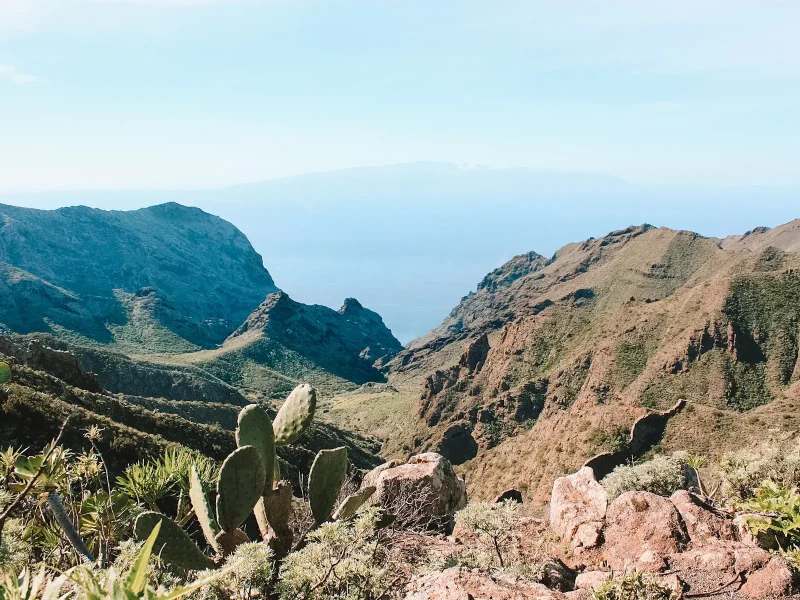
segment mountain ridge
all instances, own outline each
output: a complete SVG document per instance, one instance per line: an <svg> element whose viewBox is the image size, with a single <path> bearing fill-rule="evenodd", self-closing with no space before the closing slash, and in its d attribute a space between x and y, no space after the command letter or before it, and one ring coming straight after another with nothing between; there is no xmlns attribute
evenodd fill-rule
<svg viewBox="0 0 800 600"><path fill-rule="evenodd" d="M532 264L506 286L480 284L459 303L439 327L411 343L388 364L389 382L405 394L417 394L411 409L417 424L387 438L385 452L392 456L427 450L438 450L462 466L473 492L486 498L510 485L522 485L532 500L544 501L554 478L575 469L596 453L623 444L632 422L652 410L667 410L684 398L690 408L670 418L661 446L717 455L736 445L800 431L792 407L799 407L800 255L794 251L800 238L799 221L770 229L758 227L745 236L712 239L691 232L640 225L561 247L549 260L534 253L518 256L493 272L489 281L516 273L520 264ZM701 436L693 428L692 419L709 427Z"/></svg>
<svg viewBox="0 0 800 600"><path fill-rule="evenodd" d="M294 302L278 287L244 234L227 221L198 209L171 202L132 211L106 211L84 207L71 207L48 211L0 205L0 291L4 300L0 308L0 322L6 330L21 334L48 333L78 348L106 349L146 362L206 370L209 378L247 387L257 394L282 394L299 379L310 376L324 386L329 374L336 387L356 386L367 381L383 381L378 367L403 348L378 315L350 297L339 312L319 305L309 306ZM98 374L113 386L129 379L114 370L120 362L109 359L93 361L97 368L111 369Z"/></svg>

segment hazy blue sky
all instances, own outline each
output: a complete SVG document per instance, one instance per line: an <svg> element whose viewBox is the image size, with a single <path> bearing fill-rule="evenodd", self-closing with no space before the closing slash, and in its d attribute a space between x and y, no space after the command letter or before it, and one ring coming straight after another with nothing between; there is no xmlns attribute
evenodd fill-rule
<svg viewBox="0 0 800 600"><path fill-rule="evenodd" d="M726 0L471 1L467 0L327 1L271 0L0 0L0 189L178 188L226 185L312 171L421 160L603 172L637 183L765 184L798 185L800 177L800 1Z"/></svg>

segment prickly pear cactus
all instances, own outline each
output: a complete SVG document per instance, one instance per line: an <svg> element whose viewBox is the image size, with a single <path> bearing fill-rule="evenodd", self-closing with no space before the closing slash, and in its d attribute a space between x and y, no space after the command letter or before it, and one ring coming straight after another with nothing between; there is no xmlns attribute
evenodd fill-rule
<svg viewBox="0 0 800 600"><path fill-rule="evenodd" d="M348 496L341 504L334 513L332 519L338 521L343 521L352 518L356 513L369 499L375 492L377 488L374 486L368 486Z"/></svg>
<svg viewBox="0 0 800 600"><path fill-rule="evenodd" d="M0 362L0 384L6 383L10 380L11 376L11 369L9 365L5 362Z"/></svg>
<svg viewBox="0 0 800 600"><path fill-rule="evenodd" d="M206 539L216 552L220 552L220 547L216 537L219 532L219 528L216 522L211 505L205 492L204 492L200 478L195 467L192 467L189 495L193 509Z"/></svg>
<svg viewBox="0 0 800 600"><path fill-rule="evenodd" d="M203 553L180 526L164 515L160 513L150 511L139 514L134 525L134 531L136 538L142 541L147 540L154 527L161 521L161 527L153 550L166 562L190 570L201 570L215 567L214 562Z"/></svg>
<svg viewBox="0 0 800 600"><path fill-rule="evenodd" d="M309 479L308 493L311 510L317 524L321 524L330 518L347 475L347 450L345 446L329 450L321 450L317 455L311 468Z"/></svg>
<svg viewBox="0 0 800 600"><path fill-rule="evenodd" d="M223 463L220 472L217 485L217 498L216 503L218 524L226 532L231 532L240 526L252 511L264 491L266 473L258 451L252 446L242 446L229 455Z"/></svg>
<svg viewBox="0 0 800 600"><path fill-rule="evenodd" d="M236 434L237 447L252 446L258 451L266 473L265 485L264 490L272 490L273 477L275 469L275 439L272 422L264 409L255 403L246 407L239 413Z"/></svg>
<svg viewBox="0 0 800 600"><path fill-rule="evenodd" d="M316 406L316 391L310 384L302 384L294 389L281 407L273 424L276 445L281 446L293 443L305 430L313 419Z"/></svg>

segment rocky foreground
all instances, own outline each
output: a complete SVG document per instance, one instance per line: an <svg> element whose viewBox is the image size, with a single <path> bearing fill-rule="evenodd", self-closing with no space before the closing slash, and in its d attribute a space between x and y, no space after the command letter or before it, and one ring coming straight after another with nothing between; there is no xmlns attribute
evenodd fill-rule
<svg viewBox="0 0 800 600"><path fill-rule="evenodd" d="M762 548L747 527L743 516L713 507L696 494L682 489L668 498L644 491L627 492L610 502L606 491L598 482L589 466L557 480L552 488L549 521L528 517L519 520L517 552L542 566L541 584L505 574L499 575L461 566L439 569L412 578L405 592L405 600L534 599L590 598L608 580L623 573L647 573L677 597L755 598L787 597L792 592L793 570L786 560ZM414 504L418 522L442 524L452 532L447 536L405 532L400 535L410 562L446 565L446 558L456 556L476 543L474 532L453 526L455 513L467 504L464 481L455 474L448 460L433 452L412 457L407 464L385 463L366 475L363 486L376 486L373 502L396 509L410 498L424 499ZM496 502L512 502L522 496L511 490L499 496Z"/></svg>

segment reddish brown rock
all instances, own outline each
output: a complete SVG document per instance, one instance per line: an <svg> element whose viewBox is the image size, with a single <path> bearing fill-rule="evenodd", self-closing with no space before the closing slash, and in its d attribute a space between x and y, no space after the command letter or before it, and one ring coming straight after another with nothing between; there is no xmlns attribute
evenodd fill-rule
<svg viewBox="0 0 800 600"><path fill-rule="evenodd" d="M563 600L567 597L559 592L551 590L541 584L517 582L455 567L428 575L412 582L409 586L405 600Z"/></svg>
<svg viewBox="0 0 800 600"><path fill-rule="evenodd" d="M716 513L696 496L684 490L674 492L670 499L682 518L693 546L697 547L711 543L716 540L723 540L734 541L738 539L737 530L732 518Z"/></svg>
<svg viewBox="0 0 800 600"><path fill-rule="evenodd" d="M666 566L666 556L683 550L688 542L688 537L679 513L669 499L647 492L628 492L616 499L608 509L603 553L610 566L616 571L635 569L650 572L658 572Z"/></svg>
<svg viewBox="0 0 800 600"><path fill-rule="evenodd" d="M575 582L576 589L594 591L598 589L607 581L611 578L612 574L610 571L588 571L578 575Z"/></svg>
<svg viewBox="0 0 800 600"><path fill-rule="evenodd" d="M746 576L746 581L741 589L742 593L752 598L759 599L780 597L790 593L792 585L792 571L785 559L778 557L773 557L764 567Z"/></svg>
<svg viewBox="0 0 800 600"><path fill-rule="evenodd" d="M591 468L585 467L574 474L557 479L553 487L550 509L550 526L559 536L575 550L594 547L598 544L608 505L606 491L595 479Z"/></svg>
<svg viewBox="0 0 800 600"><path fill-rule="evenodd" d="M372 499L373 503L379 504L391 512L397 512L405 507L414 512L413 518L432 527L452 531L455 512L464 507L467 501L465 481L456 475L450 462L441 455L434 453L426 453L412 456L407 464L393 466L389 463L380 466L365 476L362 488L369 485L377 487Z"/></svg>

